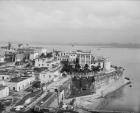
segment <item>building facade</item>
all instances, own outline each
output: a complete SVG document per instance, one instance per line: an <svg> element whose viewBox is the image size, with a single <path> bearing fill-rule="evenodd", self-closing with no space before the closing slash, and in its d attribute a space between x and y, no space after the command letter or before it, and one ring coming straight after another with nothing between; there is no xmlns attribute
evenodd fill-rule
<svg viewBox="0 0 140 113"><path fill-rule="evenodd" d="M17 78L13 78L9 81L4 81L4 85L9 87L10 90L17 91L23 90L29 87L30 85L31 87L32 82L36 79L33 77L15 77Z"/></svg>
<svg viewBox="0 0 140 113"><path fill-rule="evenodd" d="M24 61L25 55L22 53L18 54L16 54L15 61L16 62L20 62Z"/></svg>
<svg viewBox="0 0 140 113"><path fill-rule="evenodd" d="M76 61L77 55L78 54L74 51L73 51L69 53L69 61L72 62Z"/></svg>
<svg viewBox="0 0 140 113"><path fill-rule="evenodd" d="M5 61L5 56L0 55L0 63L4 63Z"/></svg>
<svg viewBox="0 0 140 113"><path fill-rule="evenodd" d="M91 52L81 51L78 50L77 53L77 58L78 56L80 66L83 67L84 67L86 63L87 64L90 66L92 62L92 56Z"/></svg>
<svg viewBox="0 0 140 113"><path fill-rule="evenodd" d="M58 66L60 63L60 61L59 60L55 60L52 56L52 58L41 58L35 59L35 67L42 68L40 67L53 68L54 66Z"/></svg>
<svg viewBox="0 0 140 113"><path fill-rule="evenodd" d="M5 86L0 85L0 99L5 97L9 96L9 88Z"/></svg>
<svg viewBox="0 0 140 113"><path fill-rule="evenodd" d="M5 75L1 74L0 76L0 80L9 81L11 79L10 75Z"/></svg>
<svg viewBox="0 0 140 113"><path fill-rule="evenodd" d="M67 52L59 51L55 51L53 52L54 54L55 59L59 60L60 61L68 61L69 59L69 53Z"/></svg>
<svg viewBox="0 0 140 113"><path fill-rule="evenodd" d="M32 60L35 60L37 57L38 59L39 53L35 52L30 54L30 58L28 59Z"/></svg>

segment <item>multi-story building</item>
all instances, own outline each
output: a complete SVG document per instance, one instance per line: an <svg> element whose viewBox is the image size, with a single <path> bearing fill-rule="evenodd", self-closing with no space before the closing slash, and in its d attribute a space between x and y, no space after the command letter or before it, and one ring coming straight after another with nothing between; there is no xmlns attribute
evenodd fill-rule
<svg viewBox="0 0 140 113"><path fill-rule="evenodd" d="M63 61L67 61L71 62L76 61L77 57L79 59L79 63L81 67L84 67L86 63L87 64L90 66L93 60L93 57L90 51L82 51L78 50L76 51L67 52L57 51L53 51L55 52L55 56L57 60Z"/></svg>
<svg viewBox="0 0 140 113"><path fill-rule="evenodd" d="M76 51L73 51L69 53L69 61L71 62L76 61L77 55Z"/></svg>
<svg viewBox="0 0 140 113"><path fill-rule="evenodd" d="M14 62L15 60L16 51L12 50L5 50L5 56L4 54L5 58L5 61L8 62Z"/></svg>
<svg viewBox="0 0 140 113"><path fill-rule="evenodd" d="M56 59L60 61L68 61L69 59L69 53L68 52L58 51L53 51L55 59Z"/></svg>
<svg viewBox="0 0 140 113"><path fill-rule="evenodd" d="M90 51L83 51L78 50L76 51L77 55L77 58L78 56L80 66L83 67L86 65L84 64L88 64L90 66L92 62L92 55Z"/></svg>

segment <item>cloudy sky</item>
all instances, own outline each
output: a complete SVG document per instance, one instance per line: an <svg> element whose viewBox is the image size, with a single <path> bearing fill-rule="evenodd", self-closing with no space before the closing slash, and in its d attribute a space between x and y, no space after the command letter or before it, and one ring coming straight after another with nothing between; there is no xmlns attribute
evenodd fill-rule
<svg viewBox="0 0 140 113"><path fill-rule="evenodd" d="M120 42L125 43L131 42L136 43L140 42L140 0L37 0L18 0L1 0L0 3L0 41L18 41L23 42L21 41L27 42L31 41L35 42L52 43L52 42L57 43L80 42Z"/></svg>

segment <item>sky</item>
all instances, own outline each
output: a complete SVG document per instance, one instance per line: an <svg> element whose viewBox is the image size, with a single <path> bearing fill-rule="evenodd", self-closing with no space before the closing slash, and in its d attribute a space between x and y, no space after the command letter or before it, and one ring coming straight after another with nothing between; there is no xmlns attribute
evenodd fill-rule
<svg viewBox="0 0 140 113"><path fill-rule="evenodd" d="M88 42L92 43L96 42L107 43L115 42L124 43L140 43L140 0L1 0L0 3L0 41L30 42L53 43L70 43L77 42L88 43Z"/></svg>

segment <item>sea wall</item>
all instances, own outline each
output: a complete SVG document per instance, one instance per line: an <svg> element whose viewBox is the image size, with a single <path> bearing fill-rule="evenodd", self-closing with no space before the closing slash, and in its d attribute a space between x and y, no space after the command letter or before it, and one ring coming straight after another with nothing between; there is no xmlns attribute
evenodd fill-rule
<svg viewBox="0 0 140 113"><path fill-rule="evenodd" d="M91 110L96 110L96 109L99 105L101 103L102 97L103 97L112 92L127 84L128 82L129 84L129 81L124 79L121 79L121 80L114 82L111 83L99 89L98 89L96 93L92 95L90 95L79 97L76 98L76 102L75 103L76 107L81 108L83 108Z"/></svg>

